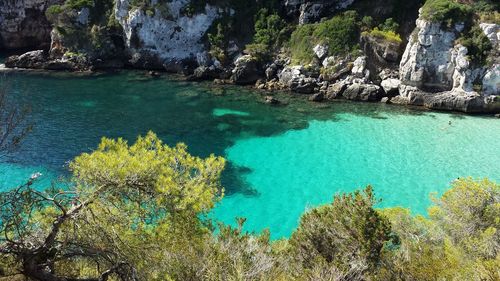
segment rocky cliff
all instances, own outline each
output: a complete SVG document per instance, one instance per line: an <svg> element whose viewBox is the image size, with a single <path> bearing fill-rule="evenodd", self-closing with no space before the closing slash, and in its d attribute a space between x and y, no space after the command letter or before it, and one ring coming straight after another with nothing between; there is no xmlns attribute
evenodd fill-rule
<svg viewBox="0 0 500 281"><path fill-rule="evenodd" d="M12 49L33 48L39 48L48 47L50 40L50 33L52 28L45 16L45 11L49 6L60 3L65 0L2 0L0 3L0 48Z"/></svg>
<svg viewBox="0 0 500 281"><path fill-rule="evenodd" d="M260 89L275 90L280 89L310 95L312 102L340 98L357 100L419 105L435 109L456 110L467 112L500 112L500 10L494 1L485 0L477 7L476 1L466 4L452 0L428 0L419 13L417 8L422 6L422 0L411 0L404 6L396 0L337 0L333 1L313 0L253 1L229 0L110 0L62 1L52 0L10 0L0 3L0 31L5 47L17 48L42 46L50 43L50 50L40 50L9 58L5 64L10 67L81 70L130 66L137 68L182 72L194 80L216 79L217 83L255 84ZM51 25L44 15L47 5L59 4L47 12Z"/></svg>

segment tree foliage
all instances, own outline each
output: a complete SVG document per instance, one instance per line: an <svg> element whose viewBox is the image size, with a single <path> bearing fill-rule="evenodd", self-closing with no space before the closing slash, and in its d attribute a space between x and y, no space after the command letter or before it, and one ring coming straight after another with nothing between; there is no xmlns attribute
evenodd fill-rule
<svg viewBox="0 0 500 281"><path fill-rule="evenodd" d="M245 219L238 219L236 227L219 224L216 229L206 215L223 194L219 179L224 166L224 159L213 156L203 159L190 155L185 145L167 146L151 132L130 145L123 139L103 139L95 151L78 156L70 164L71 178L61 186L54 186L42 191L34 188L36 174L24 185L0 194L0 273L11 280L27 278L44 281L167 280L418 280L499 280L500 256L500 185L487 180L462 179L454 182L452 188L434 201L427 217L411 215L409 210L401 208L376 209L377 200L370 185L362 191L335 196L332 203L309 210L302 216L299 226L289 239L271 241L269 230L256 234L243 231Z"/></svg>

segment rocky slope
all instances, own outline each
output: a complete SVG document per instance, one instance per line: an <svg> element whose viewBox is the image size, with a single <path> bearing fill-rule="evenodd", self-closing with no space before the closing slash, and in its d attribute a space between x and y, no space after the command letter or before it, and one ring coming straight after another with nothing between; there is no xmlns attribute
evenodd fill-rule
<svg viewBox="0 0 500 281"><path fill-rule="evenodd" d="M0 33L4 48L38 47L51 44L49 49L40 50L9 58L5 64L10 67L79 70L130 67L181 72L193 80L216 79L216 83L255 84L258 89L277 90L287 89L296 93L310 95L310 101L321 101L340 98L364 101L381 101L390 103L420 105L434 109L470 112L500 112L500 29L498 8L489 8L486 18L468 11L465 17L455 19L455 12L430 19L428 9L417 12L423 1L413 0L402 7L398 1L337 0L333 1L283 0L274 5L260 1L178 0L167 1L153 0L89 0L91 5L76 5L74 0L67 0L50 14L52 31L50 41L48 20L43 16L47 6L57 4L58 0L9 0L0 4ZM255 36L247 35L249 27L255 21ZM457 4L460 9L468 10L473 4ZM356 19L355 25L347 26L348 19ZM268 96L270 103L279 103L276 99ZM350 8L356 12L344 12Z"/></svg>

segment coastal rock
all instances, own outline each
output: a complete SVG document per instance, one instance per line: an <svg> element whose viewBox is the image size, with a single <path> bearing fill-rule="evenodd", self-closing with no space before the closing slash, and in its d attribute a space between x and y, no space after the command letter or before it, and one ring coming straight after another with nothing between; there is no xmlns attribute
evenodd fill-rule
<svg viewBox="0 0 500 281"><path fill-rule="evenodd" d="M47 53L43 50L38 50L34 51L28 52L18 56L12 56L8 58L5 62L5 66L9 68L26 68L41 69L46 66L47 58Z"/></svg>
<svg viewBox="0 0 500 281"><path fill-rule="evenodd" d="M345 82L341 81L334 84L330 84L327 89L326 92L326 98L330 100L340 98L345 90L348 86Z"/></svg>
<svg viewBox="0 0 500 281"><path fill-rule="evenodd" d="M304 77L301 77L293 79L290 85L290 89L295 92L305 94L312 94L317 86L317 80L313 78Z"/></svg>
<svg viewBox="0 0 500 281"><path fill-rule="evenodd" d="M255 83L261 76L257 60L253 57L249 55L244 55L246 56L242 56L235 61L235 66L232 72L231 80L233 83L242 85L251 84Z"/></svg>
<svg viewBox="0 0 500 281"><path fill-rule="evenodd" d="M292 81L301 78L303 70L304 70L303 66L300 65L296 66L287 66L278 74L279 82L289 87L291 86Z"/></svg>
<svg viewBox="0 0 500 281"><path fill-rule="evenodd" d="M401 83L402 82L398 79L391 78L384 80L381 82L381 86L388 97L389 96L395 96L399 94L399 87Z"/></svg>
<svg viewBox="0 0 500 281"><path fill-rule="evenodd" d="M318 102L319 102L323 101L325 97L323 93L316 93L314 94L308 98L309 101Z"/></svg>
<svg viewBox="0 0 500 281"><path fill-rule="evenodd" d="M188 80L203 80L214 79L219 77L219 71L213 65L209 67L205 66L200 66L195 69L192 75L188 77Z"/></svg>
<svg viewBox="0 0 500 281"><path fill-rule="evenodd" d="M424 90L439 91L448 91L452 89L453 83L453 76L455 69L455 65L452 59L452 50L454 46L454 42L464 27L463 24L455 24L452 28L444 29L442 23L438 22L430 22L419 18L416 22L416 28L413 35L410 38L400 63L400 78L403 84L417 87Z"/></svg>
<svg viewBox="0 0 500 281"><path fill-rule="evenodd" d="M354 83L346 88L342 95L345 98L350 100L365 101L379 101L382 97L380 87L376 85L370 84L364 84Z"/></svg>
<svg viewBox="0 0 500 281"><path fill-rule="evenodd" d="M486 113L490 112L493 113L500 112L500 96L484 96L474 92L469 92L458 90L454 90L452 91L444 92L437 94L432 93L416 92L409 96L408 103L414 105L422 105L430 109L443 110L448 110L461 111L467 113Z"/></svg>
<svg viewBox="0 0 500 281"><path fill-rule="evenodd" d="M50 42L50 35L52 27L46 18L45 12L48 7L55 4L61 4L65 0L2 0L0 3L0 48L11 49L34 48L45 48L49 46Z"/></svg>

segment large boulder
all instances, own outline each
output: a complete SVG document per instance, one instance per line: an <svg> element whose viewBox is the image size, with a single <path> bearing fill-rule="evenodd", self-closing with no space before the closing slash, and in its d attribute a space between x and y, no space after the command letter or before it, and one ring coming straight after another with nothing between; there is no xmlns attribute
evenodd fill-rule
<svg viewBox="0 0 500 281"><path fill-rule="evenodd" d="M382 98L382 94L379 86L371 84L366 84L354 83L345 89L342 94L343 97L350 100L363 101L378 101Z"/></svg>
<svg viewBox="0 0 500 281"><path fill-rule="evenodd" d="M231 81L236 84L242 85L253 84L262 76L259 65L258 61L253 57L249 55L245 55L238 58L235 62L235 66L232 72Z"/></svg>
<svg viewBox="0 0 500 281"><path fill-rule="evenodd" d="M386 96L395 96L399 94L399 87L401 83L402 82L398 79L393 78L389 78L387 79L386 79L381 82L381 86L386 94Z"/></svg>
<svg viewBox="0 0 500 281"><path fill-rule="evenodd" d="M291 90L298 93L305 94L311 94L315 92L315 90L318 86L317 81L315 78L305 77L300 77L293 80L292 81L290 85L290 90Z"/></svg>
<svg viewBox="0 0 500 281"><path fill-rule="evenodd" d="M34 51L28 52L18 56L11 56L7 58L5 62L5 66L9 68L24 68L41 69L46 67L48 57L47 53L43 50L38 50Z"/></svg>
<svg viewBox="0 0 500 281"><path fill-rule="evenodd" d="M437 94L429 93L418 91L412 93L408 98L408 104L424 106L431 109L444 110L461 111L467 113L495 113L500 112L500 96L487 96L481 95L475 92L469 92L458 90L455 90L444 92Z"/></svg>

